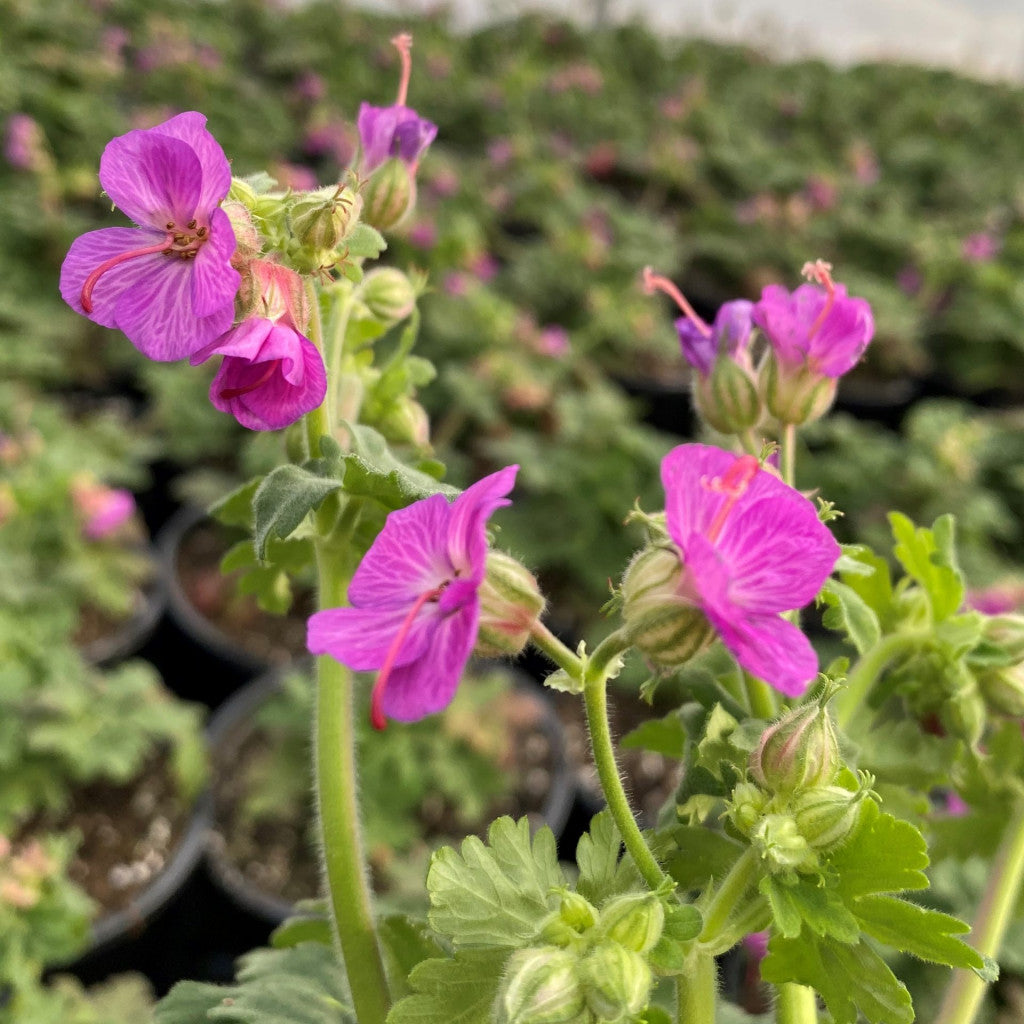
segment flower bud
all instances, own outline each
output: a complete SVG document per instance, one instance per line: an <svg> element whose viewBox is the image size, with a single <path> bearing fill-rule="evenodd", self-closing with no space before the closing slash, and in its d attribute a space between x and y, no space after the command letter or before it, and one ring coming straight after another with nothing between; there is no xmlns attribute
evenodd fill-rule
<svg viewBox="0 0 1024 1024"><path fill-rule="evenodd" d="M696 408L701 418L715 430L727 434L737 434L749 430L757 424L762 414L762 403L755 383L749 370L728 355L719 355L707 376L697 375L694 397Z"/></svg>
<svg viewBox="0 0 1024 1024"><path fill-rule="evenodd" d="M388 408L375 425L388 441L401 444L412 444L420 448L429 447L430 422L427 413L418 401L401 394Z"/></svg>
<svg viewBox="0 0 1024 1024"><path fill-rule="evenodd" d="M564 950L551 946L518 950L511 955L493 1007L492 1018L495 1024L582 1024L586 1019L586 1005L580 980L577 974L578 962L576 957Z"/></svg>
<svg viewBox="0 0 1024 1024"><path fill-rule="evenodd" d="M598 920L598 912L589 901L577 893L566 890L561 895L561 901L559 909L553 913L541 929L541 936L555 945L566 945L579 938L581 934L593 928Z"/></svg>
<svg viewBox="0 0 1024 1024"><path fill-rule="evenodd" d="M258 194L251 184L243 179L233 177L227 197L228 201L234 201L240 203L250 210L255 209L258 199Z"/></svg>
<svg viewBox="0 0 1024 1024"><path fill-rule="evenodd" d="M363 189L363 221L380 231L385 231L394 227L408 215L415 206L416 196L415 180L409 168L401 159L391 158L373 172Z"/></svg>
<svg viewBox="0 0 1024 1024"><path fill-rule="evenodd" d="M865 788L852 792L839 786L826 786L805 791L797 796L793 805L793 814L800 833L807 841L811 848L820 853L828 853L840 848L852 834L859 820L861 802L868 795L869 789Z"/></svg>
<svg viewBox="0 0 1024 1024"><path fill-rule="evenodd" d="M604 906L601 916L603 933L608 938L637 953L647 952L657 943L661 936L665 920L664 908L660 900L653 893L633 893L615 897Z"/></svg>
<svg viewBox="0 0 1024 1024"><path fill-rule="evenodd" d="M1013 665L986 670L978 676L979 689L985 704L995 712L1016 718L1024 717L1024 663L1018 663Z"/></svg>
<svg viewBox="0 0 1024 1024"><path fill-rule="evenodd" d="M362 197L352 189L342 185L326 187L304 194L293 203L290 209L292 232L297 241L304 247L317 251L335 249L349 233L358 221L363 202Z"/></svg>
<svg viewBox="0 0 1024 1024"><path fill-rule="evenodd" d="M594 948L581 963L580 970L587 1005L599 1021L615 1022L632 1019L641 1012L648 1003L653 979L651 968L641 956L616 942L604 942Z"/></svg>
<svg viewBox="0 0 1024 1024"><path fill-rule="evenodd" d="M478 633L474 653L481 657L514 656L521 652L528 641L531 629L543 610L545 602L535 578L524 566L510 556L500 551L491 550L487 554L485 576L478 590L480 612Z"/></svg>
<svg viewBox="0 0 1024 1024"><path fill-rule="evenodd" d="M757 748L751 755L750 764L751 775L758 784L773 793L786 793L802 788L819 787L833 782L840 765L838 741L826 704L828 697L818 702L801 706L787 713L765 730Z"/></svg>
<svg viewBox="0 0 1024 1024"><path fill-rule="evenodd" d="M656 667L673 668L684 664L710 644L715 636L714 629L700 610L688 601L681 592L684 581L684 569L677 549L667 546L652 546L638 552L626 569L621 588L622 614L634 644Z"/></svg>
<svg viewBox="0 0 1024 1024"><path fill-rule="evenodd" d="M768 795L756 785L748 782L740 782L734 787L727 813L728 819L741 835L748 836L762 816L769 801Z"/></svg>
<svg viewBox="0 0 1024 1024"><path fill-rule="evenodd" d="M751 845L758 853L771 874L784 874L802 870L812 870L818 866L817 858L807 839L802 835L795 819L791 814L770 813L761 817L751 834Z"/></svg>
<svg viewBox="0 0 1024 1024"><path fill-rule="evenodd" d="M998 646L1006 655L1008 660L1013 662L1024 661L1024 615L1007 613L992 616L987 618L984 625L984 639L991 644Z"/></svg>
<svg viewBox="0 0 1024 1024"><path fill-rule="evenodd" d="M395 268L389 267L381 267L373 270L366 275L360 287L360 297L372 315L382 322L396 323L408 317L414 311L416 299L416 291L413 284L405 274Z"/></svg>
<svg viewBox="0 0 1024 1024"><path fill-rule="evenodd" d="M837 387L837 379L815 372L802 364L797 367L782 365L773 350L765 359L761 373L761 388L765 403L770 413L782 423L799 425L815 421L827 412L834 400Z"/></svg>
<svg viewBox="0 0 1024 1024"><path fill-rule="evenodd" d="M940 712L941 722L950 733L962 739L972 747L976 748L983 734L987 720L987 710L981 695L975 686L964 686L945 701Z"/></svg>

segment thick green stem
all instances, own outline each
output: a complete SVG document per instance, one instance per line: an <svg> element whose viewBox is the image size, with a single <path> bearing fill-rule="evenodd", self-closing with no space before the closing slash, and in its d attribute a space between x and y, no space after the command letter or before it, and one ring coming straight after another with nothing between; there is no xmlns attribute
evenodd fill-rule
<svg viewBox="0 0 1024 1024"><path fill-rule="evenodd" d="M537 620L531 628L530 638L534 645L552 661L572 678L578 680L582 686L583 664L581 659L564 645L543 623Z"/></svg>
<svg viewBox="0 0 1024 1024"><path fill-rule="evenodd" d="M677 1021L681 1024L715 1024L717 999L717 969L714 957L698 951L688 962L683 973L677 977L677 1002L678 1010Z"/></svg>
<svg viewBox="0 0 1024 1024"><path fill-rule="evenodd" d="M352 703L352 676L349 670L330 656L318 657L318 690L315 741L316 787L321 852L334 934L341 950L359 1024L383 1024L391 1004L375 927L359 820L356 787L356 745ZM338 569L335 550L322 540L317 546L321 609L346 604L347 579Z"/></svg>
<svg viewBox="0 0 1024 1024"><path fill-rule="evenodd" d="M730 919L740 906L742 898L757 877L757 853L749 847L737 860L702 910L704 923L699 939L700 943L714 953L723 952L733 944L730 926ZM727 935L727 945L721 948L722 938Z"/></svg>
<svg viewBox="0 0 1024 1024"><path fill-rule="evenodd" d="M777 1024L815 1024L818 1020L817 1004L814 989L794 983L785 983L778 986L778 991L775 1010Z"/></svg>
<svg viewBox="0 0 1024 1024"><path fill-rule="evenodd" d="M744 671L742 676L750 711L753 716L768 721L772 720L778 712L778 707L774 690L765 682Z"/></svg>
<svg viewBox="0 0 1024 1024"><path fill-rule="evenodd" d="M305 418L307 444L310 456L315 458L320 456L319 439L331 433L329 410L330 394L320 406L307 414ZM307 280L305 286L310 305L309 339L324 358L322 329L318 292L313 280Z"/></svg>
<svg viewBox="0 0 1024 1024"><path fill-rule="evenodd" d="M795 487L796 437L796 426L788 423L784 425L783 431L781 461L782 478L790 487Z"/></svg>
<svg viewBox="0 0 1024 1024"><path fill-rule="evenodd" d="M845 730L860 709L864 707L871 689L889 663L900 655L910 653L919 647L923 637L918 634L897 633L884 638L860 657L847 678L846 685L836 696L835 703L837 723Z"/></svg>
<svg viewBox="0 0 1024 1024"><path fill-rule="evenodd" d="M973 945L981 954L996 959L1020 896L1024 875L1024 804L1019 804L1016 808L991 869L987 887L978 910L972 934ZM987 985L979 976L967 970L957 970L947 992L936 1024L972 1024L985 996Z"/></svg>

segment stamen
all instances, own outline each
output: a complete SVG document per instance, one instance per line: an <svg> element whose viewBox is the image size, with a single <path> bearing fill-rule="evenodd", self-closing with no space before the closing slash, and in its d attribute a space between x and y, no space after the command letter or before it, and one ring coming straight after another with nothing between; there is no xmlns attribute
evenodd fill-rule
<svg viewBox="0 0 1024 1024"><path fill-rule="evenodd" d="M402 68L396 103L397 106L405 106L411 74L411 56L410 52L413 40L412 34L402 33L394 37L390 41L397 49L401 58Z"/></svg>
<svg viewBox="0 0 1024 1024"><path fill-rule="evenodd" d="M717 542L724 528L728 516L738 500L745 492L761 467L758 459L751 455L742 455L732 464L721 477L708 480L702 478L701 482L708 490L724 494L726 499L716 514L708 531L707 538L713 543Z"/></svg>
<svg viewBox="0 0 1024 1024"><path fill-rule="evenodd" d="M279 367L281 359L268 361L267 368L261 376L255 381L248 384L235 388L227 388L220 391L219 394L222 399L230 400L255 391L269 381Z"/></svg>
<svg viewBox="0 0 1024 1024"><path fill-rule="evenodd" d="M169 233L162 242L138 249L120 253L103 262L90 273L83 284L81 292L81 302L83 310L87 315L93 311L92 295L93 291L100 278L107 272L116 266L128 260L155 253L168 252L173 250L174 236Z"/></svg>
<svg viewBox="0 0 1024 1024"><path fill-rule="evenodd" d="M642 282L645 293L651 295L660 290L671 297L690 321L694 324L703 337L710 338L713 332L708 324L697 314L678 288L667 278L654 272L650 265L642 270Z"/></svg>
<svg viewBox="0 0 1024 1024"><path fill-rule="evenodd" d="M801 270L802 276L821 285L826 289L827 297L825 304L809 330L808 339L812 339L824 322L832 308L835 300L835 286L831 276L832 265L821 259L805 263Z"/></svg>
<svg viewBox="0 0 1024 1024"><path fill-rule="evenodd" d="M418 613L424 604L432 600L436 600L447 586L447 582L419 596L413 604L401 625L388 651L373 688L371 699L371 723L374 729L381 731L386 727L386 719L381 706L384 692L396 659Z"/></svg>

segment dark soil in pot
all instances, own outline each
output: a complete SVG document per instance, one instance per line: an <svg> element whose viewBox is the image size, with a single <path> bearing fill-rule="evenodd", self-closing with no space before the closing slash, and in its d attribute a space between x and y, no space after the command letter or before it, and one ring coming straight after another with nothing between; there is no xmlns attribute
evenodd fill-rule
<svg viewBox="0 0 1024 1024"><path fill-rule="evenodd" d="M376 892L393 907L409 907L420 897L430 849L445 842L459 842L466 834L483 834L490 821L503 814L527 815L538 825L547 822L558 836L567 819L573 799L573 786L565 764L561 733L546 701L529 683L507 689L487 705L492 725L501 722L496 731L506 733L506 743L494 770L502 775L501 792L490 795L477 808L471 823L451 796L429 788L412 800L406 800L405 773L416 765L400 765L416 748L404 744L386 778L370 781L388 761L361 759L362 793L368 821L366 833L368 855ZM319 869L314 850L311 799L282 803L270 813L253 814L253 781L268 778L268 766L276 763L275 747L291 742L307 766L300 783L305 794L311 791L308 779L308 740L271 735L249 713L278 690L277 678L264 677L225 706L210 725L213 740L215 825L211 834L209 863L213 874L249 912L273 923L284 918L296 900L313 897L319 892ZM471 732L476 711L457 698L442 729ZM389 788L411 807L408 817L397 815L390 825L379 821ZM392 828L406 831L403 843L392 845L381 839ZM388 735L363 737L365 745L389 740ZM389 732L410 728L399 723L391 723ZM465 768L448 765L455 773ZM472 679L459 689L472 687Z"/></svg>

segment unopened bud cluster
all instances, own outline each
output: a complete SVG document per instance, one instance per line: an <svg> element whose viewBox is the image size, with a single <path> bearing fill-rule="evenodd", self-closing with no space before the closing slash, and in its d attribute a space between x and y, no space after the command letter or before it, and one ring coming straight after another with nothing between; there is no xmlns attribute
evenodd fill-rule
<svg viewBox="0 0 1024 1024"><path fill-rule="evenodd" d="M987 666L976 672L978 692L986 708L994 713L1015 718L1024 717L1024 616L1013 614L1000 614L988 619L985 626L985 641L1001 651L1007 663Z"/></svg>
<svg viewBox="0 0 1024 1024"><path fill-rule="evenodd" d="M732 829L752 844L769 873L787 877L820 871L823 858L840 848L852 835L859 821L862 801L871 795L871 777L863 774L857 780L842 767L836 733L827 709L828 693L818 701L792 710L766 729L750 760L750 780L735 785L726 817Z"/></svg>
<svg viewBox="0 0 1024 1024"><path fill-rule="evenodd" d="M660 899L652 893L625 894L610 899L599 911L578 893L562 892L560 905L543 924L540 935L546 945L517 951L510 959L493 1008L493 1019L499 1024L593 1024L631 1021L646 1008L653 982L653 973L644 956L660 941L664 924L664 908Z"/></svg>

